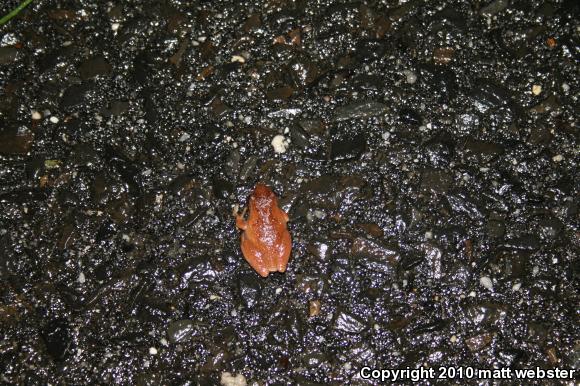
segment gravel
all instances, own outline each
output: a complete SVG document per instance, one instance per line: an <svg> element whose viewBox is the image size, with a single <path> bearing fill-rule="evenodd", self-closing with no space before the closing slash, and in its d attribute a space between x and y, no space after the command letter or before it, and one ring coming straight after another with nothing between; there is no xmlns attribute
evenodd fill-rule
<svg viewBox="0 0 580 386"><path fill-rule="evenodd" d="M0 384L186 384L259 385L376 384L361 378L361 368L382 369L458 366L486 369L576 368L580 365L578 167L578 2L568 0L352 2L333 1L111 2L34 2L0 30ZM293 249L287 272L260 278L243 259L232 213L234 205L244 206L257 181L270 184L290 218ZM0 5L2 16L18 4L10 0Z"/></svg>

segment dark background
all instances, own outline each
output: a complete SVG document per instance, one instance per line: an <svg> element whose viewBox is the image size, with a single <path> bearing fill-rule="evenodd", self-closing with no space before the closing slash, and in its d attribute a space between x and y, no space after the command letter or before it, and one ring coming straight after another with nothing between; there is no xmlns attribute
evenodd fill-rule
<svg viewBox="0 0 580 386"><path fill-rule="evenodd" d="M249 384L359 384L358 369L438 366L577 368L580 360L579 328L578 131L578 3L574 1L365 1L261 1L230 1L36 1L0 29L0 378L8 384L217 384L225 373L244 374ZM234 204L243 205L258 180L272 185L290 215L293 250L287 273L260 278L243 259L231 211ZM279 133L291 141L286 153L276 155L270 141ZM0 5L2 15L18 4L11 0Z"/></svg>

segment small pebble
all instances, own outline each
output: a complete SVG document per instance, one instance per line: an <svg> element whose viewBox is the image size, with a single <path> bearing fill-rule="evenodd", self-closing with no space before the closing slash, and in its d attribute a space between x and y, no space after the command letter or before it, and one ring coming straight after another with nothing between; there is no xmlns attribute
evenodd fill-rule
<svg viewBox="0 0 580 386"><path fill-rule="evenodd" d="M542 92L542 87L543 86L534 84L532 87L532 91L533 95L537 96L538 95Z"/></svg>
<svg viewBox="0 0 580 386"><path fill-rule="evenodd" d="M82 272L80 272L77 281L81 284L85 283L86 279L84 273Z"/></svg>
<svg viewBox="0 0 580 386"><path fill-rule="evenodd" d="M563 83L561 87L562 87L562 90L566 93L570 90L570 86L566 83Z"/></svg>
<svg viewBox="0 0 580 386"><path fill-rule="evenodd" d="M233 55L231 59L232 64L233 63L236 62L241 63L245 63L245 58L243 56L239 55Z"/></svg>
<svg viewBox="0 0 580 386"><path fill-rule="evenodd" d="M159 352L158 351L155 347L150 347L149 350L149 354L154 355L155 355Z"/></svg>
<svg viewBox="0 0 580 386"><path fill-rule="evenodd" d="M223 386L246 386L247 384L246 378L243 374L239 374L235 375L229 372L222 372L220 380L220 384Z"/></svg>
<svg viewBox="0 0 580 386"><path fill-rule="evenodd" d="M417 81L417 77L415 73L409 70L404 70L403 73L406 77L406 82L409 84L413 84Z"/></svg>
<svg viewBox="0 0 580 386"><path fill-rule="evenodd" d="M33 111L32 114L32 119L34 120L38 120L42 119L42 115L41 113L37 111Z"/></svg>
<svg viewBox="0 0 580 386"><path fill-rule="evenodd" d="M111 24L111 28L113 31L117 31L119 29L120 25L120 23L113 23Z"/></svg>
<svg viewBox="0 0 580 386"><path fill-rule="evenodd" d="M480 284L484 287L490 291L493 291L493 285L492 280L488 277L486 276L482 276L480 279Z"/></svg>
<svg viewBox="0 0 580 386"><path fill-rule="evenodd" d="M285 153L287 149L289 146L289 142L287 138L282 135L277 135L272 139L271 144L273 146L275 154L276 153Z"/></svg>
<svg viewBox="0 0 580 386"><path fill-rule="evenodd" d="M565 158L560 154L556 155L551 159L555 162L560 162Z"/></svg>
<svg viewBox="0 0 580 386"><path fill-rule="evenodd" d="M49 120L51 120L49 121L55 124L59 122L59 118L55 116L51 116Z"/></svg>
<svg viewBox="0 0 580 386"><path fill-rule="evenodd" d="M319 300L312 300L310 301L309 302L309 315L310 317L314 317L320 314L321 308L321 304Z"/></svg>

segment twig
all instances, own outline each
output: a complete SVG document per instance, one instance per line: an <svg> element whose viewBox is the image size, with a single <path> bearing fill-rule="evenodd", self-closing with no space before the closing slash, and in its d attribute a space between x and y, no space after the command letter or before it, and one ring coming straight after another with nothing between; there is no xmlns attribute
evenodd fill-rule
<svg viewBox="0 0 580 386"><path fill-rule="evenodd" d="M33 1L34 0L26 0L21 3L17 7L7 14L0 19L0 26L4 25L6 23L14 17Z"/></svg>

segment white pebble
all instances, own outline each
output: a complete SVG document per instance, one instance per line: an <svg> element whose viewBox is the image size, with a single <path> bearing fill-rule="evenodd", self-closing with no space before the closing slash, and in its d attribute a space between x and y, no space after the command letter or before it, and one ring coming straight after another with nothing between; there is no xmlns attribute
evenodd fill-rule
<svg viewBox="0 0 580 386"><path fill-rule="evenodd" d="M245 376L241 374L234 375L229 372L222 372L220 380L220 384L223 386L246 386L247 382Z"/></svg>
<svg viewBox="0 0 580 386"><path fill-rule="evenodd" d="M275 154L276 153L285 153L289 146L289 140L285 137L282 135L277 135L272 139L271 144L273 146Z"/></svg>
<svg viewBox="0 0 580 386"><path fill-rule="evenodd" d="M562 90L566 93L570 90L570 86L566 83L563 83L561 87L562 87Z"/></svg>
<svg viewBox="0 0 580 386"><path fill-rule="evenodd" d="M82 272L80 272L78 276L78 277L77 281L81 284L85 283L86 279L84 273Z"/></svg>
<svg viewBox="0 0 580 386"><path fill-rule="evenodd" d="M155 355L159 352L158 351L155 347L150 347L149 350L149 354L154 355Z"/></svg>
<svg viewBox="0 0 580 386"><path fill-rule="evenodd" d="M522 284L518 282L519 283L515 283L512 287L512 291L516 292L519 291L522 285Z"/></svg>
<svg viewBox="0 0 580 386"><path fill-rule="evenodd" d="M59 118L55 116L51 116L49 120L51 120L49 121L55 124L59 122Z"/></svg>
<svg viewBox="0 0 580 386"><path fill-rule="evenodd" d="M417 78L416 74L412 71L408 70L404 70L403 73L406 77L406 82L410 84L414 84L416 82Z"/></svg>
<svg viewBox="0 0 580 386"><path fill-rule="evenodd" d="M120 25L120 23L113 23L111 24L111 28L113 31L117 31L119 29Z"/></svg>
<svg viewBox="0 0 580 386"><path fill-rule="evenodd" d="M184 132L180 137L179 140L181 142L187 141L191 137L190 134Z"/></svg>
<svg viewBox="0 0 580 386"><path fill-rule="evenodd" d="M37 111L33 111L32 114L32 119L34 120L38 120L42 119L42 117L41 113Z"/></svg>
<svg viewBox="0 0 580 386"><path fill-rule="evenodd" d="M430 231L425 232L425 236L424 234L425 239L430 240L428 239L433 239L433 233Z"/></svg>
<svg viewBox="0 0 580 386"><path fill-rule="evenodd" d="M282 288L278 287L275 291L276 295L278 295L282 292Z"/></svg>
<svg viewBox="0 0 580 386"><path fill-rule="evenodd" d="M492 280L488 277L486 276L482 276L480 279L480 284L484 287L490 291L493 291L493 285Z"/></svg>
<svg viewBox="0 0 580 386"><path fill-rule="evenodd" d="M532 91L533 95L537 96L538 95L542 92L542 87L543 86L534 84L532 87Z"/></svg>
<svg viewBox="0 0 580 386"><path fill-rule="evenodd" d="M245 58L243 56L239 55L233 55L231 59L232 64L233 63L236 62L241 63L245 63Z"/></svg>
<svg viewBox="0 0 580 386"><path fill-rule="evenodd" d="M551 159L555 162L560 162L565 158L560 154L556 155Z"/></svg>

